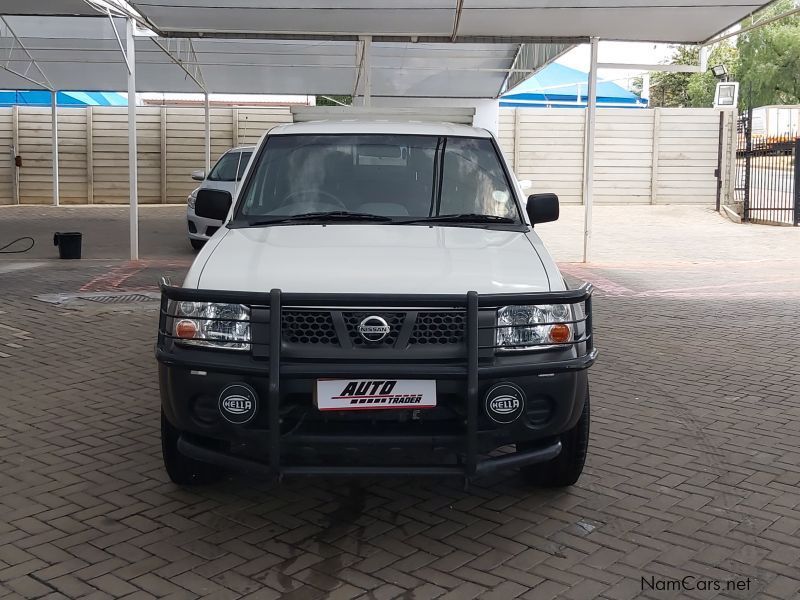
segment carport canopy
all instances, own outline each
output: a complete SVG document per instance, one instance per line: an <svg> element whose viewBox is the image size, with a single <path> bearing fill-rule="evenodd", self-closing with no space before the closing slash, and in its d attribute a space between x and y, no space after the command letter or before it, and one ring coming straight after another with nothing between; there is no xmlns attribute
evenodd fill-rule
<svg viewBox="0 0 800 600"><path fill-rule="evenodd" d="M528 42L571 41L576 44L590 37L626 41L655 41L675 43L701 43L766 4L758 0L593 0L369 0L337 0L326 2L315 0L229 0L127 0L152 27L165 35L253 36L327 39L352 39L358 35L371 35L374 40L437 42ZM58 0L46 0L43 4L50 5Z"/></svg>
<svg viewBox="0 0 800 600"><path fill-rule="evenodd" d="M208 116L208 92L335 94L361 96L367 105L371 96L424 97L435 107L437 98L495 98L578 43L592 42L584 165L584 202L586 209L583 258L588 259L591 215L595 101L598 39L702 44L767 4L764 0L613 0L477 0L181 0L25 0L0 0L0 89L38 89L61 90L106 90L127 87L131 98L136 91L205 92ZM135 102L129 102L129 147L131 195L131 258L138 258L136 167ZM54 203L58 202L56 110L53 102ZM206 117L206 163L210 135ZM143 29L135 36L134 21Z"/></svg>
<svg viewBox="0 0 800 600"><path fill-rule="evenodd" d="M201 39L167 38L150 35L136 35L135 40L137 92L173 92L308 94L354 95L360 70L359 49L363 42L350 40ZM118 90L127 88L127 71L117 34L124 38L125 19L114 18L116 30L108 18L5 16L0 26L3 62L7 68L0 70L0 89L37 89L37 84L20 77L33 60L57 91ZM517 56L520 44L456 44L393 42L372 42L371 47L371 95L376 96L402 96L491 98L498 96ZM538 44L527 69L536 69L572 46L565 44ZM27 75L46 83L35 69ZM14 47L14 34L20 43Z"/></svg>
<svg viewBox="0 0 800 600"><path fill-rule="evenodd" d="M703 43L766 4L765 0L599 0L309 0L108 0L94 3L90 0L0 0L3 62L19 74L34 60L57 90L95 91L125 88L127 75L118 37L124 26L118 22L115 32L104 11L111 6L115 15L130 16L157 35L136 35L137 91L182 92L352 94L363 69L363 44L369 39L370 93L375 96L458 97L494 98L575 45L594 37L606 40ZM36 85L4 69L0 76L1 89L35 89Z"/></svg>

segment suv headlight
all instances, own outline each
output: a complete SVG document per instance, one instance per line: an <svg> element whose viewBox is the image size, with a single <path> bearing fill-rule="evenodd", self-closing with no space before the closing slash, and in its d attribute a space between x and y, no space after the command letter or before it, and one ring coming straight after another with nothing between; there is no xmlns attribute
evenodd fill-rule
<svg viewBox="0 0 800 600"><path fill-rule="evenodd" d="M500 349L513 350L543 350L566 344L573 340L572 312L569 305L562 304L552 305L512 305L499 308L497 312L496 346Z"/></svg>
<svg viewBox="0 0 800 600"><path fill-rule="evenodd" d="M189 196L187 202L189 208L194 209L195 207L197 192L199 190L195 189L197 190L192 191Z"/></svg>
<svg viewBox="0 0 800 600"><path fill-rule="evenodd" d="M231 304L181 301L176 303L173 330L177 342L182 344L214 348L236 350L249 350L251 341L250 326L250 308L240 304Z"/></svg>

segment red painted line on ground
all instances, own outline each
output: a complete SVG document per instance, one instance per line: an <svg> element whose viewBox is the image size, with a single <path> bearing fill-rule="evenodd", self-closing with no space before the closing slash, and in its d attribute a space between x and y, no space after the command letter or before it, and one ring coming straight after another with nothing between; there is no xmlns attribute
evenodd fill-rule
<svg viewBox="0 0 800 600"><path fill-rule="evenodd" d="M575 264L561 264L559 266L563 272L593 284L598 289L610 295L634 295L636 292L603 276L598 274L583 266L579 266Z"/></svg>
<svg viewBox="0 0 800 600"><path fill-rule="evenodd" d="M94 278L80 288L79 291L83 292L92 291L106 291L115 289L122 283L134 275L142 271L145 267L140 261L128 263L114 267L110 270Z"/></svg>
<svg viewBox="0 0 800 600"><path fill-rule="evenodd" d="M668 292L664 293L656 291L642 292L634 294L635 297L642 298L667 298L678 299L729 298L733 299L742 298L765 298L769 299L784 298L800 298L800 291L786 290L782 291L744 292L716 292L712 291L706 292L681 293L675 292Z"/></svg>
<svg viewBox="0 0 800 600"><path fill-rule="evenodd" d="M638 294L653 294L686 293L699 292L702 290L716 290L726 288L756 287L780 283L785 283L800 282L800 278L796 277L787 278L783 277L779 278L765 280L740 282L701 286L678 288L656 289L641 292Z"/></svg>
<svg viewBox="0 0 800 600"><path fill-rule="evenodd" d="M151 260L130 261L114 267L107 272L95 277L85 284L78 290L81 292L108 291L113 291L117 290L127 281L134 276L149 268L186 268L191 265L191 261L166 259L149 259ZM158 286L148 286L147 289L156 288Z"/></svg>

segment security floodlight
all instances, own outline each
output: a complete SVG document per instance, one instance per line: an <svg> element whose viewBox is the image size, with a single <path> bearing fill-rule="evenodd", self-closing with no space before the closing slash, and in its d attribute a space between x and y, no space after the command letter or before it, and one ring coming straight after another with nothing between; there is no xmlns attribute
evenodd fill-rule
<svg viewBox="0 0 800 600"><path fill-rule="evenodd" d="M735 82L720 81L717 84L714 101L714 108L723 108L727 107L732 108L736 106L738 101L739 83Z"/></svg>
<svg viewBox="0 0 800 600"><path fill-rule="evenodd" d="M712 67L711 68L712 73L717 79L722 80L727 77L728 72L724 64L720 64Z"/></svg>

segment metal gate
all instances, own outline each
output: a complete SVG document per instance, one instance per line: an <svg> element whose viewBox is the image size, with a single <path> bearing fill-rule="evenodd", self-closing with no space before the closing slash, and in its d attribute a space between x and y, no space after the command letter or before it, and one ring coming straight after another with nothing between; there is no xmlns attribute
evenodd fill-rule
<svg viewBox="0 0 800 600"><path fill-rule="evenodd" d="M800 138L794 135L770 135L768 131L753 132L753 112L750 108L746 113L740 116L737 123L737 136L735 200L741 203L743 221L796 226L800 225L800 164L797 159L800 154Z"/></svg>

